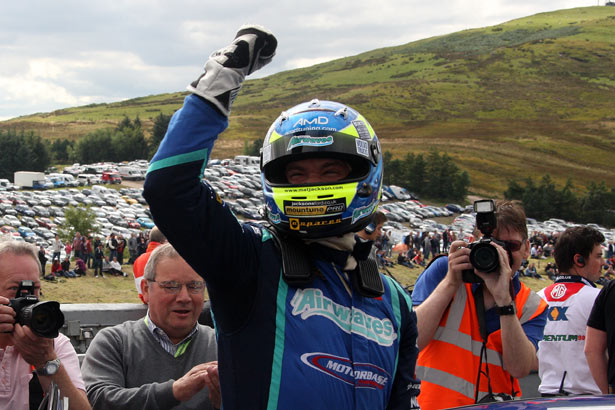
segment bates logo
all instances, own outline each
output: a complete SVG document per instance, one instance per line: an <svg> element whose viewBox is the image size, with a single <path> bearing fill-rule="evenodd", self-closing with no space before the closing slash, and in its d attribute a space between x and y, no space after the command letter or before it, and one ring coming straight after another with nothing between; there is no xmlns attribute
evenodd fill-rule
<svg viewBox="0 0 615 410"><path fill-rule="evenodd" d="M324 353L317 353L306 353L301 356L302 362L315 369L347 384L355 386L358 388L368 388L381 390L385 388L391 376L383 369L377 366L366 363L352 363L349 359L335 356Z"/></svg>

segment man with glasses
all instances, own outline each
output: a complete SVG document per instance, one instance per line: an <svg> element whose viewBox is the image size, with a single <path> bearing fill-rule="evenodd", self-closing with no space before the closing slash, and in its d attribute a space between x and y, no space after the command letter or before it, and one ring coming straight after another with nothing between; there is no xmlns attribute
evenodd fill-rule
<svg viewBox="0 0 615 410"><path fill-rule="evenodd" d="M217 348L213 329L196 323L203 307L205 285L200 276L184 261L169 243L157 248L151 255L145 269L144 279L141 283L144 298L149 307L145 318L101 330L92 341L82 366L88 397L94 409L209 409L221 407L217 366Z"/></svg>
<svg viewBox="0 0 615 410"><path fill-rule="evenodd" d="M418 400L423 410L446 408L466 405L481 401L493 401L521 396L518 378L524 377L537 368L537 346L542 337L546 319L546 303L520 281L517 272L523 260L529 256L529 245L525 214L518 202L498 201L495 208L497 224L493 237L503 243L505 247L495 244L499 258L499 267L496 272L486 273L475 270L469 260L470 250L464 241L456 241L451 244L448 256L435 259L417 280L412 296L413 304L417 306L419 359L417 363L417 375L421 380L421 393ZM473 270L482 283L463 283L462 275L463 270Z"/></svg>

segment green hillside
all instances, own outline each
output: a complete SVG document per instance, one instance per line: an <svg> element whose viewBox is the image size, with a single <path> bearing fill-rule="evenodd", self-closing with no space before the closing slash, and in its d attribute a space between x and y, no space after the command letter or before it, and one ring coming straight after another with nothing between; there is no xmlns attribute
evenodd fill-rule
<svg viewBox="0 0 615 410"><path fill-rule="evenodd" d="M282 110L302 101L313 98L338 100L353 106L368 118L378 133L384 148L400 156L408 152L426 152L433 148L449 153L472 177L472 190L479 194L504 191L509 176L541 176L548 172L559 184L572 177L577 188L582 190L588 181L606 181L609 186L615 186L615 173L610 172L612 151L615 145L615 8L602 6L564 10L539 14L490 27L469 30L369 52L301 69L284 72L261 79L248 81L235 104L228 130L213 156L240 152L244 139L262 138L270 124ZM94 128L113 125L125 114L131 117L138 115L145 124L160 112L169 113L180 107L184 94L177 93L141 98L113 104L102 104L68 109L1 122L0 126L25 127L50 138L69 136L74 139Z"/></svg>

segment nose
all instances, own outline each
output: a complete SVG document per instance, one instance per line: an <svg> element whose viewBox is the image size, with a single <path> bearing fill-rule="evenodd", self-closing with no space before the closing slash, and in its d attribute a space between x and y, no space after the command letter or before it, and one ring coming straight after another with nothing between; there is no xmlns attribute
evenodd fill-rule
<svg viewBox="0 0 615 410"><path fill-rule="evenodd" d="M176 296L176 300L179 301L189 301L191 300L190 295L188 291L187 285L183 284L179 292Z"/></svg>

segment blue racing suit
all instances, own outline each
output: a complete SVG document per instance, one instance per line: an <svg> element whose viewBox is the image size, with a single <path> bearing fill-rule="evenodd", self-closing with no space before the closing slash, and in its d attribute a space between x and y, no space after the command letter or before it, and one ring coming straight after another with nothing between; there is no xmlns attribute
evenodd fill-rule
<svg viewBox="0 0 615 410"><path fill-rule="evenodd" d="M418 351L416 317L409 297L394 280L383 276L385 294L378 298L366 298L353 291L351 282L342 270L349 253L311 245L308 249L320 274L308 285L300 288L288 285L282 277L281 255L270 232L260 225L239 222L209 184L200 182L203 171L216 138L227 127L227 119L200 97L189 95L180 110L173 116L166 135L150 164L143 195L147 199L156 224L182 256L206 280L218 337L219 372L224 409L417 409L416 398L419 392L419 383L414 375Z"/></svg>

